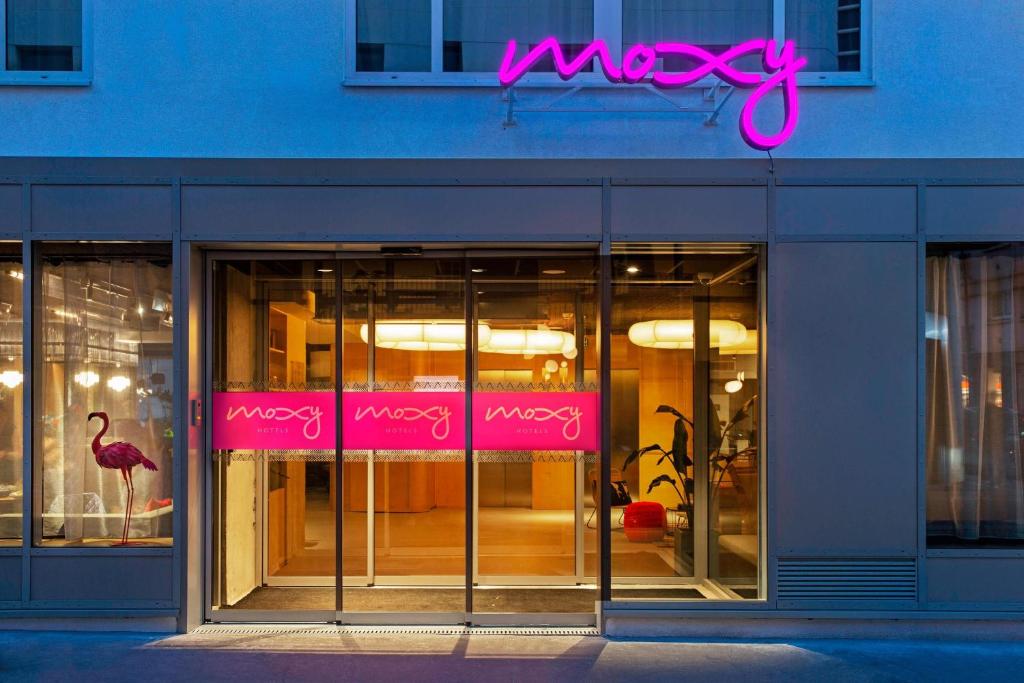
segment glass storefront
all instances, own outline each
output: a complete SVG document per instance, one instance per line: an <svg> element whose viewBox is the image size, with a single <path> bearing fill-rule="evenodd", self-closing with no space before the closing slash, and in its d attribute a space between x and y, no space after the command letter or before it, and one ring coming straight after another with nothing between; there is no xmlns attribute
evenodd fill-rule
<svg viewBox="0 0 1024 683"><path fill-rule="evenodd" d="M23 297L24 273L21 262L21 244L14 242L0 243L0 546L21 546L23 531L23 426L24 416L23 401L24 379L23 354Z"/></svg>
<svg viewBox="0 0 1024 683"><path fill-rule="evenodd" d="M34 362L34 479L39 501L34 521L34 544L51 547L81 546L170 545L172 533L173 369L173 320L171 246L167 244L42 243L37 249L34 300L35 351Z"/></svg>
<svg viewBox="0 0 1024 683"><path fill-rule="evenodd" d="M606 276L595 251L435 251L288 257L281 254L211 260L212 595L214 615L277 612L350 620L417 617L435 622L514 620L516 615L591 624L600 595L601 525L607 523L613 600L721 600L759 597L760 507L758 412L760 304L758 251L745 246L648 245L614 250ZM611 374L601 378L601 286L611 287L607 332ZM610 482L602 492L601 433L610 430ZM601 392L611 392L611 414L602 422ZM599 515L602 493L611 499L610 517Z"/></svg>

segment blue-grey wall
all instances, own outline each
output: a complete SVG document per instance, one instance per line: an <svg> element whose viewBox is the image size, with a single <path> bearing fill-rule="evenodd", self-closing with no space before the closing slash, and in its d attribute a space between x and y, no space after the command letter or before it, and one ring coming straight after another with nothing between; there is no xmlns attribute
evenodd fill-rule
<svg viewBox="0 0 1024 683"><path fill-rule="evenodd" d="M632 114L522 114L519 127L502 129L503 106L497 88L352 88L343 86L343 0L215 0L93 0L94 69L91 87L0 86L0 156L507 158L723 158L764 156L746 147L737 133L737 116L747 93L739 93L727 104L717 128L705 128L699 116ZM1020 38L1024 33L1024 3L1019 0L873 0L873 88L803 88L802 115L796 134L775 155L807 158L904 157L1024 157L1019 113L1024 107L1024 91L1013 78L1024 69Z"/></svg>

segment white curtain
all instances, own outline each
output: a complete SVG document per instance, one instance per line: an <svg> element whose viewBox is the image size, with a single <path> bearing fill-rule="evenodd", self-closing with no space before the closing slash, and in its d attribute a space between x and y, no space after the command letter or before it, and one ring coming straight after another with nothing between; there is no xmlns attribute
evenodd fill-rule
<svg viewBox="0 0 1024 683"><path fill-rule="evenodd" d="M989 539L1000 541L1024 539L1024 457L1021 452L1024 399L1024 262L1024 247L999 246L986 249L954 250L927 258L926 341L927 380L926 437L928 492L928 534L933 537L948 537L970 541Z"/></svg>
<svg viewBox="0 0 1024 683"><path fill-rule="evenodd" d="M128 495L120 472L98 466L90 444L102 425L99 419L88 421L88 413L101 410L109 415L110 427L102 441L103 446L119 440L132 443L160 468L155 473L136 466L132 472L135 486L134 515L171 496L171 463L170 344L142 343L170 335L170 328L159 320L169 313L170 270L144 261L128 260L70 260L44 267L41 403L37 417L38 452L42 459L42 536L74 543L96 539L119 539ZM131 537L143 537L155 534L143 517L133 521ZM129 385L110 384L112 378L128 379Z"/></svg>

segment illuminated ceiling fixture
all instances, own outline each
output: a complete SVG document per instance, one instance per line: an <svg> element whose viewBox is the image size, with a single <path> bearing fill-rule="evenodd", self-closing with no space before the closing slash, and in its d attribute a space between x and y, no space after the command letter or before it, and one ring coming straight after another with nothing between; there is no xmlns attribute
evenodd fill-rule
<svg viewBox="0 0 1024 683"><path fill-rule="evenodd" d="M23 375L20 371L14 370L6 370L0 373L0 384L12 389L20 385L23 381Z"/></svg>
<svg viewBox="0 0 1024 683"><path fill-rule="evenodd" d="M737 378L726 382L724 386L725 391L730 394L736 393L742 389L745 377L745 373L742 371L737 374Z"/></svg>
<svg viewBox="0 0 1024 683"><path fill-rule="evenodd" d="M98 374L92 371L82 371L74 375L74 381L80 385L87 388L94 386L100 379Z"/></svg>
<svg viewBox="0 0 1024 683"><path fill-rule="evenodd" d="M107 387L117 392L121 392L128 388L131 384L131 380L127 377L123 375L116 375L109 378L106 383Z"/></svg>
<svg viewBox="0 0 1024 683"><path fill-rule="evenodd" d="M460 320L430 320L388 321L375 322L375 346L380 348L416 351L465 351L466 324ZM478 346L483 347L491 338L491 328L485 324L478 324ZM366 323L360 326L359 336L365 344L369 342L369 329Z"/></svg>
<svg viewBox="0 0 1024 683"><path fill-rule="evenodd" d="M576 339L574 334L562 331L546 329L521 329L517 330L501 329L493 329L489 341L485 343L481 342L479 349L481 352L528 356L562 354L569 358L576 357Z"/></svg>
<svg viewBox="0 0 1024 683"><path fill-rule="evenodd" d="M626 268L626 272L630 274L635 274L639 272L639 267L632 265L631 265Z"/></svg>
<svg viewBox="0 0 1024 683"><path fill-rule="evenodd" d="M24 279L24 275L23 271L13 270L8 271L9 276L15 279L23 281Z"/></svg>
<svg viewBox="0 0 1024 683"><path fill-rule="evenodd" d="M637 346L659 349L692 349L694 345L694 320L653 320L636 323L628 329L628 339ZM709 326L711 348L727 348L741 345L747 337L747 330L742 324L734 321L711 319Z"/></svg>
<svg viewBox="0 0 1024 683"><path fill-rule="evenodd" d="M546 269L542 271L543 274L552 275L561 275L567 272L563 269Z"/></svg>

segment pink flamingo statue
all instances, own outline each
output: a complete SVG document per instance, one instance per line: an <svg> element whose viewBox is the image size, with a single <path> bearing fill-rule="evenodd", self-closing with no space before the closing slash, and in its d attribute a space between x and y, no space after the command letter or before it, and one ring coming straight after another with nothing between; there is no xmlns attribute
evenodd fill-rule
<svg viewBox="0 0 1024 683"><path fill-rule="evenodd" d="M120 441L103 446L100 441L109 428L109 419L106 412L93 412L88 415L88 422L97 417L101 419L103 424L101 430L94 438L91 445L97 464L102 468L120 470L128 491L125 519L121 542L113 545L118 546L129 545L128 538L134 492L131 472L133 467L140 464L147 470L156 471L158 467L132 444Z"/></svg>

